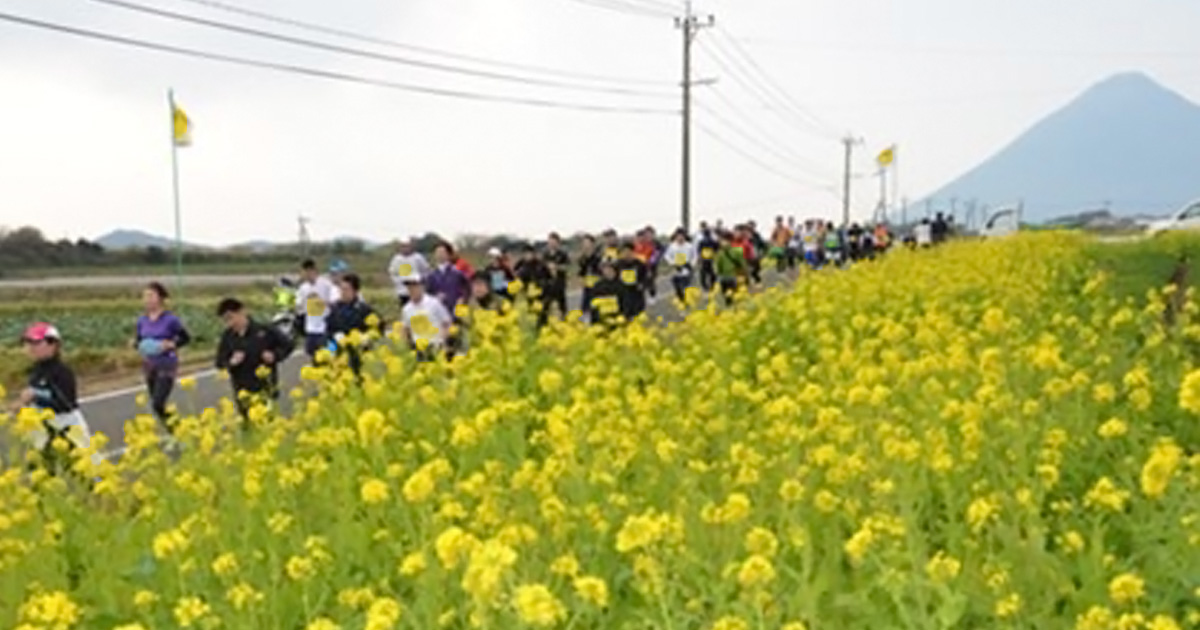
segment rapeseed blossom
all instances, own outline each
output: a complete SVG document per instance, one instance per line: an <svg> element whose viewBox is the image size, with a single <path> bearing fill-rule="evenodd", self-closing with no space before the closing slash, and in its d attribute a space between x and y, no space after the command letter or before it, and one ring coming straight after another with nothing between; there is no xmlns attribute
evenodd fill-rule
<svg viewBox="0 0 1200 630"><path fill-rule="evenodd" d="M40 474L0 469L0 626L33 630L278 627L311 630L486 627L881 628L916 626L1174 630L1200 622L1200 602L1180 567L1200 566L1200 423L1200 382L1191 345L1200 339L1194 290L1171 329L1162 319L1162 288L1120 294L1127 278L1077 236L1052 233L888 255L844 270L805 273L792 285L744 296L733 310L699 300L684 322L604 332L556 321L537 334L522 306L472 322L469 355L418 365L400 345L366 352L361 384L340 364L308 368L287 414L260 404L248 433L233 403L179 421L179 457L162 454L153 417L135 418L126 431L124 457L95 473L105 478L91 494ZM40 427L40 415L6 420ZM1138 247L1174 247L1170 239Z"/></svg>

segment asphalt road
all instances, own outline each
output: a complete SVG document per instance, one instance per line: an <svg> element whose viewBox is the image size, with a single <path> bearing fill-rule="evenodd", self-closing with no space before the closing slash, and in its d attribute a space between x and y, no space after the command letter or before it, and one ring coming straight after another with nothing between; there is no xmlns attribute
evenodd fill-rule
<svg viewBox="0 0 1200 630"><path fill-rule="evenodd" d="M127 275L59 277L0 280L0 291L57 288L135 288L144 286L151 281L162 280L163 274L152 276ZM209 275L200 274L182 276L184 286L200 287L213 286L235 286L248 285L265 282L276 282L280 274L245 274L227 275L213 274ZM175 277L171 276L172 283Z"/></svg>
<svg viewBox="0 0 1200 630"><path fill-rule="evenodd" d="M138 414L148 412L145 408L138 408L137 397L144 392L144 387L131 387L86 397L80 400L82 411L93 433L103 433L110 439L106 452L110 458L119 457L124 451L124 427L126 422ZM189 415L218 405L221 398L231 396L232 392L229 383L216 378L216 370L210 369L182 376L195 378L196 386L192 391L184 392L177 387L173 394L172 400L182 414ZM286 394L300 384L299 370L308 362L308 357L299 352L280 366L282 412L290 413L290 399ZM668 320L679 316L679 311L674 307L671 299L672 291L669 279L660 278L658 301L649 307L648 312L653 317L662 317ZM579 306L580 292L574 291L568 294L568 306L573 309Z"/></svg>

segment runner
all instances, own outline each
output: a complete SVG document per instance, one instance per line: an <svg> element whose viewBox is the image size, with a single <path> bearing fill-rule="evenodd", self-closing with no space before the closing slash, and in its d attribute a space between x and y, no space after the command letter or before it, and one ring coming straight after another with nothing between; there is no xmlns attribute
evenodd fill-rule
<svg viewBox="0 0 1200 630"><path fill-rule="evenodd" d="M788 269L793 270L797 268L802 252L802 246L803 240L802 227L798 225L794 216L788 218L788 228L790 235L787 244L786 251L787 263Z"/></svg>
<svg viewBox="0 0 1200 630"><path fill-rule="evenodd" d="M423 255L415 251L411 240L406 239L398 244L397 249L388 266L388 275L392 280L397 295L400 309L408 302L409 298L407 287L407 279L414 278L420 281L430 272L429 263Z"/></svg>
<svg viewBox="0 0 1200 630"><path fill-rule="evenodd" d="M499 248L493 247L488 252L489 262L481 274L476 275L476 280L483 279L492 294L511 302L515 298L510 291L510 285L516 279L516 275L506 255Z"/></svg>
<svg viewBox="0 0 1200 630"><path fill-rule="evenodd" d="M21 339L27 354L33 362L29 374L26 388L22 390L11 410L15 412L24 407L31 407L53 415L48 419L43 419L41 428L35 430L27 437L33 447L41 453L47 471L54 476L71 468L71 461L62 461L58 450L54 446L55 440L63 440L69 449L78 448L86 449L91 447L91 432L79 408L76 376L62 359L62 338L57 328L47 323L35 323L27 328ZM103 459L98 453L90 458L97 467Z"/></svg>
<svg viewBox="0 0 1200 630"><path fill-rule="evenodd" d="M541 314L544 310L544 295L550 279L549 269L533 246L525 243L522 247L522 257L516 266L516 274L522 285L522 292L526 300L526 305L530 310L539 312L539 322L541 322Z"/></svg>
<svg viewBox="0 0 1200 630"><path fill-rule="evenodd" d="M454 313L457 306L466 302L470 291L470 283L462 271L454 265L454 256L452 247L449 243L441 242L434 249L435 267L425 281L427 292L441 301L447 312Z"/></svg>
<svg viewBox="0 0 1200 630"><path fill-rule="evenodd" d="M751 276L755 284L762 284L762 266L765 258L767 258L769 250L767 242L758 231L756 222L752 220L746 224L747 235L753 248L751 255L749 259Z"/></svg>
<svg viewBox="0 0 1200 630"><path fill-rule="evenodd" d="M485 274L477 274L472 281L471 288L471 297L469 305L472 309L500 311L501 305L501 301L507 294L501 294L494 290Z"/></svg>
<svg viewBox="0 0 1200 630"><path fill-rule="evenodd" d="M403 324L406 338L410 346L416 353L418 362L432 362L439 352L448 352L447 341L454 319L441 301L427 294L425 288L421 283L410 281L409 286L411 299L402 311L401 320Z"/></svg>
<svg viewBox="0 0 1200 630"><path fill-rule="evenodd" d="M711 292L716 283L716 274L714 264L714 260L720 244L714 232L705 222L701 222L698 240L700 263L700 286L706 292Z"/></svg>
<svg viewBox="0 0 1200 630"><path fill-rule="evenodd" d="M348 273L343 275L339 282L339 299L332 308L328 320L328 334L336 345L335 350L346 355L350 368L356 377L361 378L362 354L371 344L370 333L375 332L382 335L384 331L384 324L382 319L371 306L361 298L361 280L357 274ZM362 337L357 343L351 342L356 333Z"/></svg>
<svg viewBox="0 0 1200 630"><path fill-rule="evenodd" d="M278 365L289 357L294 349L293 340L274 327L259 323L250 316L242 302L235 298L227 298L218 303L217 312L225 327L219 342L215 362L216 368L228 372L234 400L243 417L247 420L251 401L243 396L264 398L271 403L279 399ZM260 374L260 370L265 370L265 375Z"/></svg>
<svg viewBox="0 0 1200 630"><path fill-rule="evenodd" d="M778 271L782 273L788 268L788 256L787 254L789 243L791 239L791 232L785 224L783 215L776 216L776 222L772 232L771 241L771 246L769 256L775 259Z"/></svg>
<svg viewBox="0 0 1200 630"><path fill-rule="evenodd" d="M619 296L620 311L625 320L631 322L644 313L646 309L646 290L649 274L646 264L639 259L635 252L634 244L626 242L621 247L621 259L614 265L622 286Z"/></svg>
<svg viewBox="0 0 1200 630"><path fill-rule="evenodd" d="M815 221L811 220L806 221L803 237L803 252L805 260L810 267L815 270L821 268L821 246L819 228Z"/></svg>
<svg viewBox="0 0 1200 630"><path fill-rule="evenodd" d="M561 238L558 233L553 232L548 235L547 246L543 259L547 266L548 275L545 292L543 296L543 307L541 318L543 325L549 316L550 307L555 306L558 310L558 316L560 320L565 319L568 311L567 302L567 279L570 266L570 259L568 255L562 248Z"/></svg>
<svg viewBox="0 0 1200 630"><path fill-rule="evenodd" d="M839 231L832 222L828 222L825 227L824 242L824 249L827 262L832 265L839 265L843 262L845 250L842 237Z"/></svg>
<svg viewBox="0 0 1200 630"><path fill-rule="evenodd" d="M445 243L449 253L450 259L455 268L459 270L469 282L474 277L476 272L470 263L465 259L459 256L453 245L449 243Z"/></svg>
<svg viewBox="0 0 1200 630"><path fill-rule="evenodd" d="M169 433L174 431L173 421L169 417L168 403L177 377L178 367L178 351L190 342L191 337L179 318L167 308L168 291L161 283L151 282L143 292L145 311L138 319L136 326L135 346L143 358L143 372L153 414Z"/></svg>
<svg viewBox="0 0 1200 630"><path fill-rule="evenodd" d="M677 299L682 303L686 303L686 289L691 286L697 256L695 246L689 242L687 233L681 228L674 235L671 246L666 250L665 258L672 269L672 283Z"/></svg>
<svg viewBox="0 0 1200 630"><path fill-rule="evenodd" d="M733 236L732 245L741 250L747 273L747 283L756 283L759 281L757 273L760 266L760 262L757 257L755 248L751 236L751 231L748 225L740 225L735 227Z"/></svg>
<svg viewBox="0 0 1200 630"><path fill-rule="evenodd" d="M614 329L619 323L621 312L621 296L624 290L624 286L618 277L616 265L613 261L605 260L599 264L599 277L591 291L590 301L588 305L589 319L592 326L602 326L608 330Z"/></svg>
<svg viewBox="0 0 1200 630"><path fill-rule="evenodd" d="M303 314L305 339L304 348L307 355L315 361L317 352L326 347L328 340L328 332L327 321L331 305L339 301L338 290L330 277L319 274L315 260L307 259L301 263L301 272L302 282L296 293L297 307Z"/></svg>
<svg viewBox="0 0 1200 630"><path fill-rule="evenodd" d="M596 246L596 240L590 235L585 235L582 240L581 247L581 252L577 263L578 267L578 274L582 286L580 307L581 313L590 316L592 309L591 304L592 290L598 281L601 274L600 265L602 257Z"/></svg>
<svg viewBox="0 0 1200 630"><path fill-rule="evenodd" d="M732 306L739 284L745 282L749 274L749 270L744 253L744 248L736 245L733 236L730 232L722 232L720 238L720 246L714 261L721 291L724 296L726 306Z"/></svg>
<svg viewBox="0 0 1200 630"><path fill-rule="evenodd" d="M613 229L609 228L603 232L602 236L603 240L603 249L602 253L603 259L616 262L620 256L620 246L617 232Z"/></svg>
<svg viewBox="0 0 1200 630"><path fill-rule="evenodd" d="M645 289L649 295L651 304L656 298L656 274L655 270L657 253L657 249L651 229L647 227L637 233L634 243L634 255L646 266Z"/></svg>

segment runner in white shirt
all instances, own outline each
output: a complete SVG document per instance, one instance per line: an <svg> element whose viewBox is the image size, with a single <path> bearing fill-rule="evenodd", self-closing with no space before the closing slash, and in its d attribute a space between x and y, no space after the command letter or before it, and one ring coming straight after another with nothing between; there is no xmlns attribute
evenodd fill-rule
<svg viewBox="0 0 1200 630"><path fill-rule="evenodd" d="M313 358L317 352L327 344L327 321L330 311L330 306L339 300L340 292L330 278L319 274L315 261L308 259L303 262L301 268L302 281L296 293L297 309L304 318L305 352Z"/></svg>
<svg viewBox="0 0 1200 630"><path fill-rule="evenodd" d="M414 251L413 244L409 239L400 243L396 253L391 260L388 267L388 273L393 282L399 300L400 308L404 307L410 299L407 283L410 279L421 281L427 276L431 268L425 257L421 254Z"/></svg>
<svg viewBox="0 0 1200 630"><path fill-rule="evenodd" d="M913 230L914 239L918 247L930 247L933 243L932 226L928 219L923 219Z"/></svg>
<svg viewBox="0 0 1200 630"><path fill-rule="evenodd" d="M401 317L408 340L417 352L420 361L431 361L438 351L445 348L454 320L440 300L427 294L420 279L409 279L407 283L410 299L403 308ZM429 345L424 348L417 346L422 339Z"/></svg>
<svg viewBox="0 0 1200 630"><path fill-rule="evenodd" d="M676 297L681 301L685 300L687 288L691 285L693 272L697 263L697 253L695 245L688 241L687 234L682 229L676 232L671 243L664 254L664 259L672 270L672 283L676 293Z"/></svg>
<svg viewBox="0 0 1200 630"><path fill-rule="evenodd" d="M802 239L804 244L802 244L805 260L814 269L820 266L819 254L820 246L819 231L816 224L811 220L805 222Z"/></svg>

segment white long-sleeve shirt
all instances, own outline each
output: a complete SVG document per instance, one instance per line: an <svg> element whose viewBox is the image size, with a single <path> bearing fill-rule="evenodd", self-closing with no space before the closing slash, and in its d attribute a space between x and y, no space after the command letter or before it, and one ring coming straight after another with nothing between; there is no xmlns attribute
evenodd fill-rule
<svg viewBox="0 0 1200 630"><path fill-rule="evenodd" d="M408 296L408 289L406 283L410 280L422 281L429 273L431 268L424 256L419 253L415 252L407 255L397 253L391 260L388 267L388 273L394 284L398 296Z"/></svg>
<svg viewBox="0 0 1200 630"><path fill-rule="evenodd" d="M672 242L664 254L664 259L671 267L675 275L680 276L690 275L695 267L697 256L696 248L694 244L690 243L679 244Z"/></svg>
<svg viewBox="0 0 1200 630"><path fill-rule="evenodd" d="M322 275L313 282L304 281L296 291L297 309L304 314L305 328L306 334L324 335L327 331L327 320L330 310L330 306L340 300L340 292L337 287L328 276Z"/></svg>

